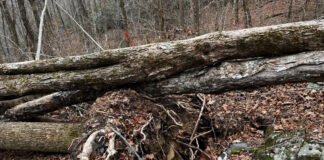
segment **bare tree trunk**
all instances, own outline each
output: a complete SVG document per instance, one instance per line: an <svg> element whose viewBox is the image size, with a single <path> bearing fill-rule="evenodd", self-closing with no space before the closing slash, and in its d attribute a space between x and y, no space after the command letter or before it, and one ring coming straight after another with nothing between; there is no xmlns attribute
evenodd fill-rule
<svg viewBox="0 0 324 160"><path fill-rule="evenodd" d="M289 21L291 19L291 15L292 11L293 0L289 0L288 14L288 17L287 17Z"/></svg>
<svg viewBox="0 0 324 160"><path fill-rule="evenodd" d="M4 16L6 19L6 21L9 27L8 26L11 36L9 36L13 39L12 40L15 44L19 46L19 41L17 32L16 27L15 17L12 17L10 14L9 9L7 5L7 1L2 1L1 3L1 7L4 12Z"/></svg>
<svg viewBox="0 0 324 160"><path fill-rule="evenodd" d="M316 6L315 7L313 14L313 19L317 19L318 17L318 13L320 4L319 0L315 0L315 2L314 2Z"/></svg>
<svg viewBox="0 0 324 160"><path fill-rule="evenodd" d="M234 19L235 24L234 22L235 25L239 24L239 10L238 6L239 0L234 0L233 5L233 13L235 21Z"/></svg>
<svg viewBox="0 0 324 160"><path fill-rule="evenodd" d="M159 24L160 28L159 26L160 33L164 39L166 37L164 27L165 27L164 24L165 26L164 21L164 9L163 5L162 0L158 0L158 4L159 16Z"/></svg>
<svg viewBox="0 0 324 160"><path fill-rule="evenodd" d="M223 12L222 19L222 30L221 28L222 31L225 30L226 25L227 15L225 15L228 11L229 6L229 2L226 2L224 7L225 7Z"/></svg>
<svg viewBox="0 0 324 160"><path fill-rule="evenodd" d="M199 0L191 0L191 4L192 16L193 28L195 36L196 35L200 35L200 20L199 16L200 18L199 4Z"/></svg>
<svg viewBox="0 0 324 160"><path fill-rule="evenodd" d="M119 0L119 7L120 7L123 18L123 28L124 30L128 30L128 25L127 12L126 12L124 0Z"/></svg>
<svg viewBox="0 0 324 160"><path fill-rule="evenodd" d="M303 15L302 20L304 21L306 19L307 13L307 9L309 1L310 0L305 0L303 8Z"/></svg>
<svg viewBox="0 0 324 160"><path fill-rule="evenodd" d="M219 29L219 16L220 10L222 7L222 1L220 0L221 1L217 1L216 4L216 9L215 13L216 11L215 20L215 31L218 31Z"/></svg>
<svg viewBox="0 0 324 160"><path fill-rule="evenodd" d="M243 15L244 19L244 20L245 28L253 27L252 26L252 24L251 17L248 5L249 4L248 0L242 0L243 2L244 17Z"/></svg>
<svg viewBox="0 0 324 160"><path fill-rule="evenodd" d="M4 42L6 47L6 51L3 52L6 53L6 58L7 62L12 62L12 59L10 54L11 54L9 47L9 46L8 42L7 37L11 37L9 36L7 36L5 21L5 15L3 10L1 6L1 13L2 21L2 25L4 37Z"/></svg>
<svg viewBox="0 0 324 160"><path fill-rule="evenodd" d="M22 20L24 26L26 30L26 32L28 39L26 39L27 44L29 44L28 48L29 47L30 47L32 52L36 52L36 48L35 47L37 43L37 38L36 40L37 35L36 32L32 26L32 25L28 19L26 13L27 15L26 8L26 7L23 0L20 1L18 0L18 6Z"/></svg>
<svg viewBox="0 0 324 160"><path fill-rule="evenodd" d="M225 22L225 12L226 8L225 7L227 3L226 4L226 0L221 0L221 29L219 30L223 31L224 27L224 22L225 24L224 20Z"/></svg>
<svg viewBox="0 0 324 160"><path fill-rule="evenodd" d="M49 93L61 90L68 90L92 88L93 89L109 89L123 85L129 84L163 79L182 72L189 69L217 64L226 59L278 56L312 50L320 50L324 49L323 39L324 31L324 25L323 21L310 21L306 22L302 22L263 27L233 31L212 33L191 39L178 41L153 44L129 48L116 49L88 55L29 62L9 64L0 64L0 98L4 98L12 96L22 96L27 94L40 93Z"/></svg>
<svg viewBox="0 0 324 160"><path fill-rule="evenodd" d="M82 21L84 26L87 27L87 30L90 31L89 28L90 30L89 21L88 23L89 19L89 15L87 10L85 6L84 7L84 3L83 0L79 0L78 4L80 5L80 9Z"/></svg>
<svg viewBox="0 0 324 160"><path fill-rule="evenodd" d="M257 0L257 4L256 8L257 6L256 10L257 16L258 14L259 25L260 27L263 23L263 14L262 16L263 12L262 14L260 10L263 8L261 8L262 0Z"/></svg>
<svg viewBox="0 0 324 160"><path fill-rule="evenodd" d="M179 0L179 10L180 14L179 12L180 17L179 15L179 20L181 27L184 27L186 25L185 22L185 0Z"/></svg>
<svg viewBox="0 0 324 160"><path fill-rule="evenodd" d="M90 1L91 14L91 18L92 24L93 32L96 36L97 32L97 29L95 15L96 17L95 10L96 1Z"/></svg>
<svg viewBox="0 0 324 160"><path fill-rule="evenodd" d="M38 31L38 26L40 23L40 17L38 13L37 4L36 6L35 0L29 0L29 1L31 5L32 9L36 24L38 25L36 25L37 27L37 33Z"/></svg>
<svg viewBox="0 0 324 160"><path fill-rule="evenodd" d="M80 137L82 132L82 128L80 124L58 123L41 123L15 122L0 122L0 149L11 150L26 150L31 151L54 152L60 152L67 153L73 150L77 143L74 139Z"/></svg>

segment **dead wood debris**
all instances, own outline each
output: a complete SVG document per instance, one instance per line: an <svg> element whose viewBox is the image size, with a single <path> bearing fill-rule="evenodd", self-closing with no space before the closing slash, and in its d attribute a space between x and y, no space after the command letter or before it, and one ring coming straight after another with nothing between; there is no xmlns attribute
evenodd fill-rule
<svg viewBox="0 0 324 160"><path fill-rule="evenodd" d="M288 131L295 131L307 128L310 137L319 139L323 137L323 128L320 127L324 120L323 101L323 90L306 89L304 84L289 84L272 87L267 87L254 91L242 91L228 92L222 95L204 94L172 95L156 98L149 98L144 95L139 94L131 90L122 90L113 92L109 92L95 102L91 108L92 120L87 122L88 130L96 130L111 124L115 121L114 125L133 147L135 145L136 152L144 159L167 159L170 154L172 158L193 159L214 159L230 146L231 143L246 142L253 147L263 143L265 131L267 127L272 126L277 132ZM113 157L126 158L135 158L134 154L128 150L130 148L118 137L116 137L116 153ZM230 159L252 158L253 153L242 153L238 155L232 155ZM95 155L105 158L98 150ZM176 124L175 122L181 122L182 126ZM166 112L172 113L172 118ZM307 114L298 114L304 112Z"/></svg>
<svg viewBox="0 0 324 160"><path fill-rule="evenodd" d="M91 119L86 122L86 134L73 155L80 154L88 137L97 130L105 129L105 133L94 140L96 148L89 157L89 159L121 159L135 159L136 156L119 136L113 136L114 132L108 127L114 127L127 141L143 159L166 159L171 158L190 159L192 151L196 159L215 159L233 143L245 142L252 146L256 146L263 143L266 128L271 125L276 132L307 130L309 138L323 139L324 107L323 102L324 90L306 89L306 84L289 84L263 88L253 91L239 91L227 92L221 95L205 94L170 95L165 97L151 98L131 90L124 90L112 91L97 99L95 103L91 106L86 105L80 108L76 107L62 109L47 115L63 119L73 119L82 114L84 119ZM241 159L252 159L254 153L242 152L238 154L234 154L228 158L232 160ZM166 109L171 113L174 120L167 114ZM4 154L0 152L0 158L5 159ZM174 122L182 122L181 127ZM165 109L158 106L162 105Z"/></svg>

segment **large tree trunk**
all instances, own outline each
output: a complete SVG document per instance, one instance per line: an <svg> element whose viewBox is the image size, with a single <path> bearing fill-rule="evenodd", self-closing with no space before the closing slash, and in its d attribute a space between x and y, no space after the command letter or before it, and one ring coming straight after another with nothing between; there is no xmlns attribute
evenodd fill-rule
<svg viewBox="0 0 324 160"><path fill-rule="evenodd" d="M80 137L82 132L82 128L80 124L56 123L38 123L16 122L0 122L0 149L15 150L41 151L44 152L63 152L67 153L73 150L78 141L74 139Z"/></svg>
<svg viewBox="0 0 324 160"><path fill-rule="evenodd" d="M29 94L40 93L49 93L64 90L69 90L89 88L94 89L109 89L127 84L164 79L192 68L215 65L225 60L241 58L260 57L267 57L285 55L311 50L322 50L324 47L323 39L324 31L324 21L310 21L303 22L233 31L213 33L191 39L171 42L152 44L136 47L111 50L87 55L38 61L34 61L0 65L0 84L0 98L12 97L17 97Z"/></svg>
<svg viewBox="0 0 324 160"><path fill-rule="evenodd" d="M248 88L253 88L272 84L276 84L296 82L301 82L324 81L324 51L314 51L312 52L307 52L276 58L258 59L231 61L225 62L218 66L213 67L197 68L158 82L147 83L140 85L136 84L136 88L140 91L152 96L159 96L168 94L195 93L204 93L219 92ZM52 94L17 106L7 111L4 115L5 118L12 120L20 120L35 117L41 114L49 112L64 106L82 102L98 96L101 92L79 91L66 91L64 92L57 92Z"/></svg>
<svg viewBox="0 0 324 160"><path fill-rule="evenodd" d="M231 61L223 63L219 66L215 67L203 68L181 74L168 79L139 86L138 89L147 93L153 96L158 96L167 94L194 93L215 93L248 88L253 88L267 85L297 82L313 82L324 81L324 51L315 51L313 52L306 52L294 55L276 58L239 61Z"/></svg>

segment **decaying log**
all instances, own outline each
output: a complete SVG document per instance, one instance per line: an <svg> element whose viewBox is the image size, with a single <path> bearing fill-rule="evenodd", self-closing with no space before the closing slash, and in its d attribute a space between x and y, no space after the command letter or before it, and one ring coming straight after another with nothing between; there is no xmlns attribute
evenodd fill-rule
<svg viewBox="0 0 324 160"><path fill-rule="evenodd" d="M80 124L58 123L38 123L16 122L0 122L0 149L11 150L26 150L31 151L54 152L60 152L67 153L73 150L78 141L76 138L80 137L82 132L82 128Z"/></svg>
<svg viewBox="0 0 324 160"><path fill-rule="evenodd" d="M23 103L33 100L42 96L44 95L40 94L36 94L34 95L29 95L21 97L15 99L0 101L0 114L2 114L8 109L15 106L20 104Z"/></svg>
<svg viewBox="0 0 324 160"><path fill-rule="evenodd" d="M311 52L305 52L293 55L274 58L258 59L242 61L227 61L216 67L198 68L183 73L164 80L150 83L146 83L142 85L136 85L137 90L153 96L159 96L168 94L193 93L203 93L222 92L232 90L263 86L272 84L276 84L296 82L301 82L324 81L324 51L315 51ZM87 91L64 91L62 92L57 92L52 94L17 106L9 110L4 114L6 118L13 120L21 120L37 116L41 114L50 112L64 106L82 102L91 98L93 99L100 94L94 94Z"/></svg>
<svg viewBox="0 0 324 160"><path fill-rule="evenodd" d="M233 31L219 32L207 34L202 36L186 40L145 45L136 47L111 50L88 55L53 59L38 61L34 61L0 65L0 99L12 96L18 97L23 95L37 93L41 92L48 93L65 90L74 90L89 87L87 88L103 89L112 88L127 84L163 79L192 68L215 65L226 59L244 58L253 57L266 57L284 55L312 50L324 50L324 20L318 21L310 21L263 27Z"/></svg>
<svg viewBox="0 0 324 160"><path fill-rule="evenodd" d="M26 119L38 116L42 114L57 110L57 109L70 105L83 102L90 100L93 100L100 95L100 92L79 90L75 90L77 91L68 91L56 92L34 100L16 106L6 111L4 115L5 118L13 120L19 120Z"/></svg>
<svg viewBox="0 0 324 160"><path fill-rule="evenodd" d="M196 62L200 59L206 63L214 63L219 61L220 59L236 57L245 57L281 55L309 50L319 49L323 49L324 20L318 20L314 21L309 21L276 25L270 26L231 31L216 32L197 37L191 39L151 44L128 48L117 49L85 55L51 59L36 61L30 61L0 65L0 74L26 74L50 72L55 72L65 70L75 70L96 68L118 64L125 62L129 63L141 61L158 63L156 60L187 61L184 63ZM188 56L192 58L187 59L183 58Z"/></svg>
<svg viewBox="0 0 324 160"><path fill-rule="evenodd" d="M274 84L278 84L296 82L315 82L324 81L324 51L315 51L311 52L306 52L293 55L275 58L261 59L238 62L226 62L217 67L214 67L199 69L181 74L165 80L139 86L138 89L154 96L157 96L165 94L184 93L201 93L222 92L232 90L242 89L252 87L257 87Z"/></svg>

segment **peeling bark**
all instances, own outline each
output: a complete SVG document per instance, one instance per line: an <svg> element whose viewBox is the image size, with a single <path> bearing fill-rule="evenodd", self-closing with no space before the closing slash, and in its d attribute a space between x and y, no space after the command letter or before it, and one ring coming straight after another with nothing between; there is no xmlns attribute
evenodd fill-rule
<svg viewBox="0 0 324 160"><path fill-rule="evenodd" d="M110 89L128 84L160 80L175 75L192 68L215 65L226 59L257 57L267 57L291 54L311 50L320 50L324 49L324 21L310 21L266 27L255 28L235 31L213 33L186 40L145 45L137 47L112 50L88 55L54 59L7 64L0 65L1 73L6 75L0 75L0 99L12 96L22 96L37 93L50 93L58 91L85 89ZM34 73L36 74L17 74L20 73Z"/></svg>
<svg viewBox="0 0 324 160"><path fill-rule="evenodd" d="M258 87L267 85L276 84L299 82L324 81L324 51L316 51L314 52L306 52L295 55L275 58L251 60L239 62L223 62L220 66L201 69L184 73L180 75L158 82L139 86L138 89L154 96L158 96L166 94L195 93L203 93L222 92L231 90L235 90L254 87Z"/></svg>

